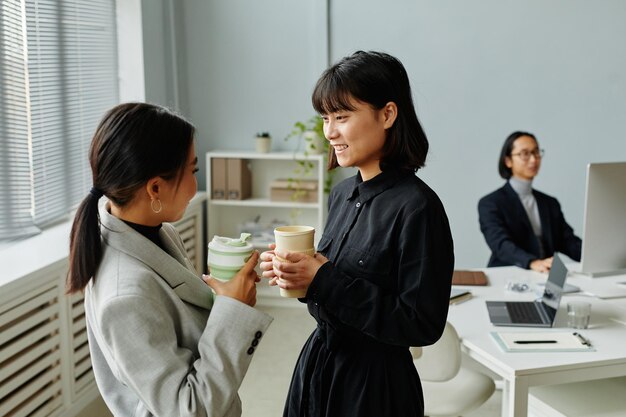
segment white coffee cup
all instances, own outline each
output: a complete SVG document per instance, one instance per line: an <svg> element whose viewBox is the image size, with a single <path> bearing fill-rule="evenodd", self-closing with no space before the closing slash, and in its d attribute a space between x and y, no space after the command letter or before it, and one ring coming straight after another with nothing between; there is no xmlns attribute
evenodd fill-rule
<svg viewBox="0 0 626 417"><path fill-rule="evenodd" d="M283 226L275 228L274 233L275 236L276 250L281 251L286 251L302 253L312 256L315 254L314 239L315 230L313 227L296 225L297 226ZM307 289L296 289L288 290L280 288L280 296L291 298L301 298L306 296ZM278 256L276 257L282 262L288 262Z"/></svg>
<svg viewBox="0 0 626 417"><path fill-rule="evenodd" d="M222 281L229 281L244 265L250 257L254 249L252 245L247 241L251 235L243 232L239 238L231 238L218 236L214 236L208 247L208 265L211 276Z"/></svg>

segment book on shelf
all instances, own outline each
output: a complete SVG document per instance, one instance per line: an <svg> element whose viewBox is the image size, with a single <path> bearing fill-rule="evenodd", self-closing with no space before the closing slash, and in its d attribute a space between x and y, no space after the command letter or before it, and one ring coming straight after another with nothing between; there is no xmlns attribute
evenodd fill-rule
<svg viewBox="0 0 626 417"><path fill-rule="evenodd" d="M226 159L222 158L212 158L211 161L211 199L227 199L227 182Z"/></svg>

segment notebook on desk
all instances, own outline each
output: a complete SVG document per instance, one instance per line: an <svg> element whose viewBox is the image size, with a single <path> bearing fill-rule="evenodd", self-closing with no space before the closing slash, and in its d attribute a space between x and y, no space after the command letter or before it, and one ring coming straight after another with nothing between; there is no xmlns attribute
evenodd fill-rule
<svg viewBox="0 0 626 417"><path fill-rule="evenodd" d="M497 326L551 327L553 325L563 292L566 278L568 271L561 259L558 253L555 253L542 298L535 301L486 301L488 311L491 323Z"/></svg>

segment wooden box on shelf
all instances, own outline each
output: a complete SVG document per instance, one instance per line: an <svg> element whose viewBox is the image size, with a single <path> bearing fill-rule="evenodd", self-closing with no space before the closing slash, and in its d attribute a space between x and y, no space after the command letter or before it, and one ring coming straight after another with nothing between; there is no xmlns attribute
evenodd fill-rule
<svg viewBox="0 0 626 417"><path fill-rule="evenodd" d="M279 179L273 181L270 185L270 201L287 201L308 202L315 203L318 199L318 180L295 180Z"/></svg>

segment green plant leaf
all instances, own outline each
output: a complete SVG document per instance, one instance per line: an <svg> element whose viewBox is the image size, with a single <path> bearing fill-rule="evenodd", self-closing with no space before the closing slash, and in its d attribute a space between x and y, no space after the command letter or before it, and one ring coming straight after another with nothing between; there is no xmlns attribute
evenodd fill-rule
<svg viewBox="0 0 626 417"><path fill-rule="evenodd" d="M304 143L310 143L310 148L320 152L323 156L323 162L326 166L328 162L329 141L325 140L324 131L324 123L322 118L317 114L304 121L296 121L293 126L291 132L283 139L287 141L293 138L300 140L304 139ZM305 164L303 161L298 161L299 168L295 168L293 173L296 177L301 178L309 175L313 172L314 164L308 160ZM334 175L335 171L330 171L326 173L324 181L324 192L328 194L333 184ZM321 138L320 145L314 143L312 138L303 137L305 131L313 131ZM309 154L309 152L305 147L303 153L306 158Z"/></svg>

